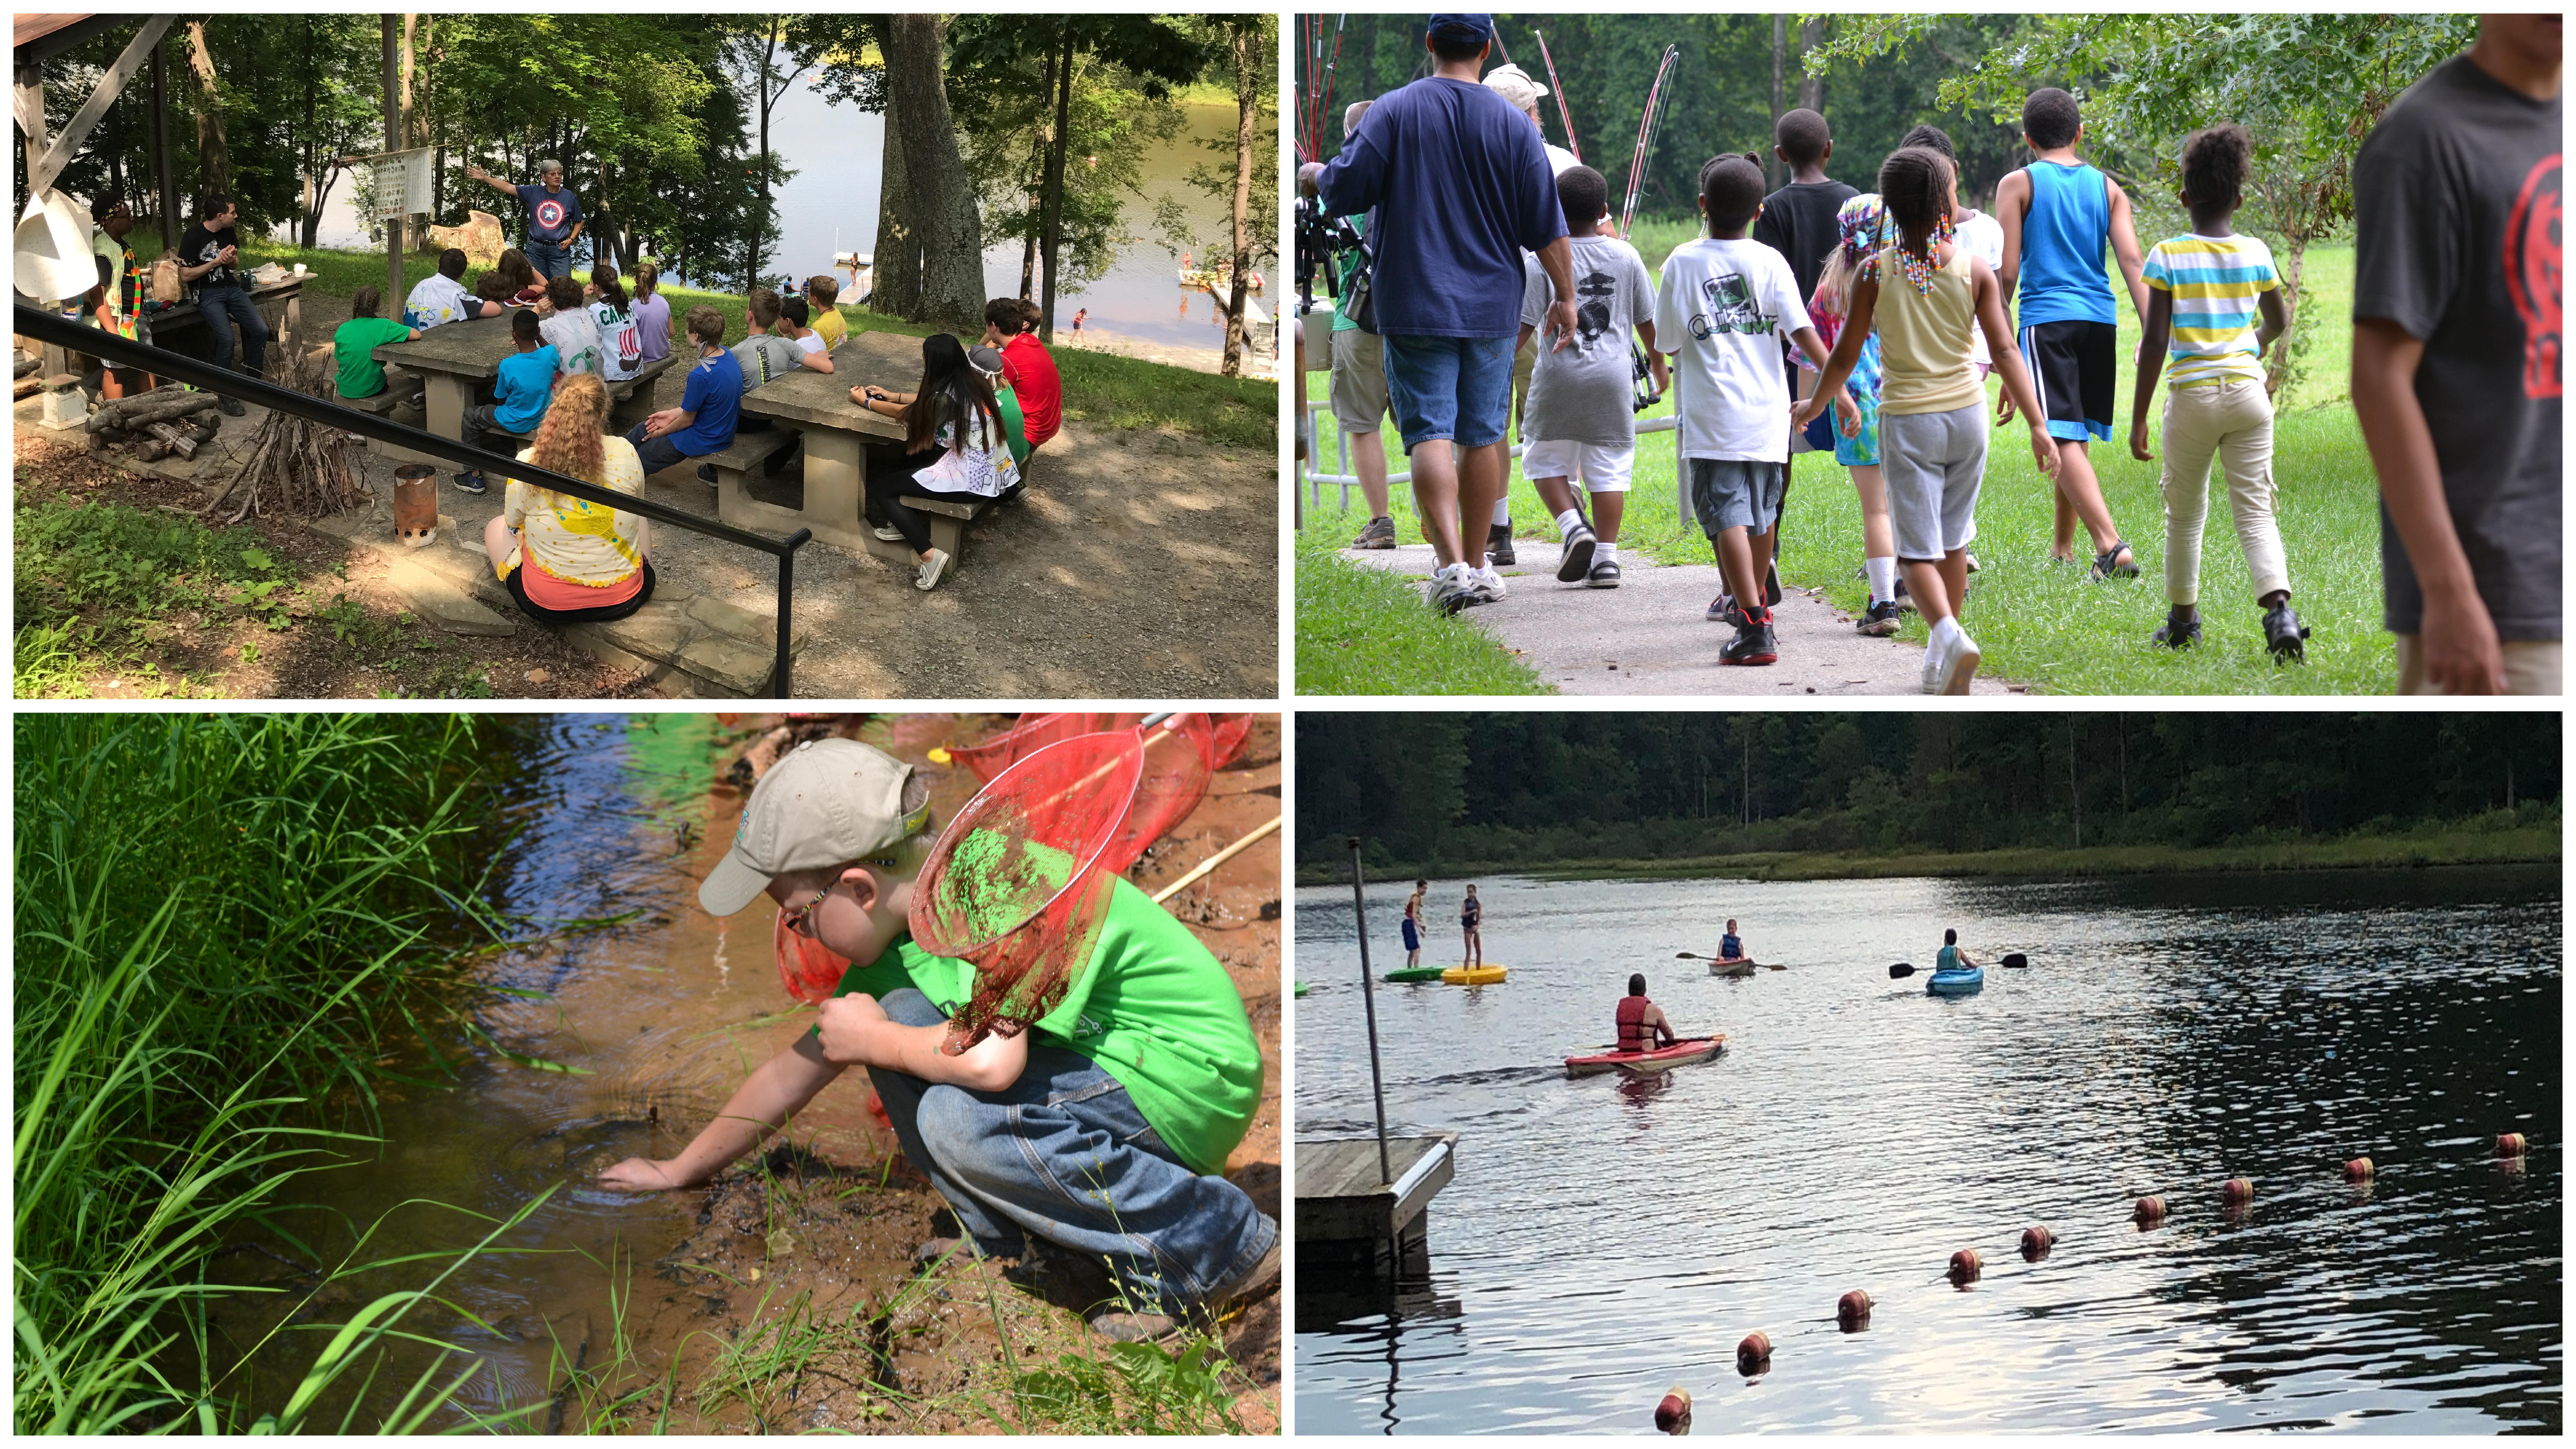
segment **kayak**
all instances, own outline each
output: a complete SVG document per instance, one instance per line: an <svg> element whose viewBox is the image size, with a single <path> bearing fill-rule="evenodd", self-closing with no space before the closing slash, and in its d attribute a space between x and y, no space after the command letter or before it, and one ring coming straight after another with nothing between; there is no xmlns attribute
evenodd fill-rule
<svg viewBox="0 0 2576 1449"><path fill-rule="evenodd" d="M1569 1057L1563 1060L1569 1077L1578 1078L1617 1070L1633 1075L1652 1075L1676 1067L1708 1060L1724 1051L1725 1037L1719 1036L1703 1039L1685 1039L1655 1050L1635 1053L1611 1052Z"/></svg>
<svg viewBox="0 0 2576 1449"><path fill-rule="evenodd" d="M1935 970L1928 979L1927 992L1936 995L1963 995L1981 991L1984 971L1982 967L1971 967L1963 970L1944 971Z"/></svg>
<svg viewBox="0 0 2576 1449"><path fill-rule="evenodd" d="M1724 977L1747 977L1754 973L1758 963L1749 958L1738 958L1731 960L1711 960L1710 965L1710 975Z"/></svg>
<svg viewBox="0 0 2576 1449"><path fill-rule="evenodd" d="M1447 984L1471 986L1502 983L1506 978L1507 968L1496 965L1483 965L1475 967L1446 968L1441 974L1440 979Z"/></svg>
<svg viewBox="0 0 2576 1449"><path fill-rule="evenodd" d="M1415 984L1437 982L1443 978L1443 968L1435 967L1399 968L1387 973L1382 979L1391 984Z"/></svg>
<svg viewBox="0 0 2576 1449"><path fill-rule="evenodd" d="M1294 982L1294 996L1298 998L1304 997L1309 989L1308 983Z"/></svg>

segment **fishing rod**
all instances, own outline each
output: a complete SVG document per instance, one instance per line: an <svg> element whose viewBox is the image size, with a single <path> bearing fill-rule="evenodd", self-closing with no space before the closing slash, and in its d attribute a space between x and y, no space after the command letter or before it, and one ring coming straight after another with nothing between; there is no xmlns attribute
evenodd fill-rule
<svg viewBox="0 0 2576 1449"><path fill-rule="evenodd" d="M1333 52L1323 71L1320 96L1316 110L1313 134L1316 149L1319 154L1326 130L1331 122L1331 98L1334 87L1344 27L1347 14L1336 16ZM1320 54L1320 17L1318 21L1318 50Z"/></svg>
<svg viewBox="0 0 2576 1449"><path fill-rule="evenodd" d="M1643 192L1645 174L1671 100L1665 86L1670 72L1678 58L1678 46L1668 45L1664 50L1646 101L1619 225L1619 236L1624 240L1633 236L1633 219ZM1632 381L1632 412L1644 412L1660 400L1643 347L1631 338Z"/></svg>
<svg viewBox="0 0 2576 1449"><path fill-rule="evenodd" d="M1563 85L1554 66L1543 32L1534 31L1548 75L1550 85L1556 97L1568 149L1574 156L1579 165L1583 161L1572 123Z"/></svg>

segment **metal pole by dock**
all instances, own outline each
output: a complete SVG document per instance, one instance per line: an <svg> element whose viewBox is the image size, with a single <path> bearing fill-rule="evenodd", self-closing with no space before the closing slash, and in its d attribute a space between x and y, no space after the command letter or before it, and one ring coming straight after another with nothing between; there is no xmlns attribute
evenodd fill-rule
<svg viewBox="0 0 2576 1449"><path fill-rule="evenodd" d="M1395 1181L1389 1160L1382 1080L1365 914L1364 887L1360 837L1352 836L1347 839L1352 858L1356 925L1358 933L1361 973L1375 1108L1376 1129L1382 1186Z"/></svg>

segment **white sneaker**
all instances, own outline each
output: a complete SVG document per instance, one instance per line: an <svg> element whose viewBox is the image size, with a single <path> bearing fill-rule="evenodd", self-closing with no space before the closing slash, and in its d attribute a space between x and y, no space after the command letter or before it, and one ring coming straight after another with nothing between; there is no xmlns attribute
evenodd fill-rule
<svg viewBox="0 0 2576 1449"><path fill-rule="evenodd" d="M886 524L872 525L873 536L882 541L893 542L902 541L903 536L900 530Z"/></svg>
<svg viewBox="0 0 2576 1449"><path fill-rule="evenodd" d="M1925 647L1920 670L1921 690L1927 695L1940 693L1944 657L1939 634L1935 633Z"/></svg>
<svg viewBox="0 0 2576 1449"><path fill-rule="evenodd" d="M920 563L916 579L916 589L927 591L935 587L951 560L951 555L934 547Z"/></svg>
<svg viewBox="0 0 2576 1449"><path fill-rule="evenodd" d="M1462 564L1454 564L1434 570L1425 599L1429 606L1445 614L1454 614L1467 607L1483 602L1472 587L1473 576Z"/></svg>
<svg viewBox="0 0 2576 1449"><path fill-rule="evenodd" d="M1945 695L1968 695L1975 672L1981 661L1981 651L1973 639L1961 631L1943 662L1938 693Z"/></svg>
<svg viewBox="0 0 2576 1449"><path fill-rule="evenodd" d="M1472 572L1476 581L1475 586L1485 597L1485 602L1499 602L1507 596L1507 588L1503 578L1495 567L1489 566Z"/></svg>

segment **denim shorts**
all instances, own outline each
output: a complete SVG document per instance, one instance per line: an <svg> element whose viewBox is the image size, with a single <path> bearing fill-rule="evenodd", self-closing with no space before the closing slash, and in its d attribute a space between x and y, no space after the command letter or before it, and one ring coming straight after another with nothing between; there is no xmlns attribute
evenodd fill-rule
<svg viewBox="0 0 2576 1449"><path fill-rule="evenodd" d="M1509 416L1514 352L1513 337L1471 339L1388 335L1382 339L1390 406L1407 452L1427 441L1448 440L1463 448L1496 444L1504 438Z"/></svg>
<svg viewBox="0 0 2576 1449"><path fill-rule="evenodd" d="M1705 535L1715 541L1726 529L1740 527L1757 536L1775 528L1785 493L1787 467L1784 462L1751 460L1691 458L1685 461L1683 481L1688 488L1691 510Z"/></svg>

